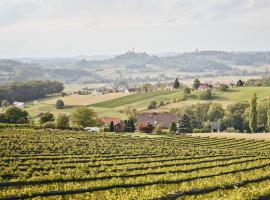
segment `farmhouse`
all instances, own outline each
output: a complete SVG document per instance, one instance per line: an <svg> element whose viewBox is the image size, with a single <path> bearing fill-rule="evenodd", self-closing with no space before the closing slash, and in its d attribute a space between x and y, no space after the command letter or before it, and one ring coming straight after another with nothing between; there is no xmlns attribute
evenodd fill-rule
<svg viewBox="0 0 270 200"><path fill-rule="evenodd" d="M208 83L201 83L199 87L198 86L198 90L203 91L201 90L205 90L211 87L210 86Z"/></svg>
<svg viewBox="0 0 270 200"><path fill-rule="evenodd" d="M153 112L151 113L144 113L140 114L137 118L137 126L139 126L141 125L139 124L148 123L155 127L158 124L160 124L162 128L169 128L172 122L177 122L177 116L174 114L168 112L160 113Z"/></svg>
<svg viewBox="0 0 270 200"><path fill-rule="evenodd" d="M24 108L25 107L25 103L23 102L19 102L15 101L14 103L13 101L13 105L16 107L20 108Z"/></svg>
<svg viewBox="0 0 270 200"><path fill-rule="evenodd" d="M100 121L104 123L105 126L109 126L112 121L114 124L115 125L121 122L121 119L119 118L105 117L101 118Z"/></svg>

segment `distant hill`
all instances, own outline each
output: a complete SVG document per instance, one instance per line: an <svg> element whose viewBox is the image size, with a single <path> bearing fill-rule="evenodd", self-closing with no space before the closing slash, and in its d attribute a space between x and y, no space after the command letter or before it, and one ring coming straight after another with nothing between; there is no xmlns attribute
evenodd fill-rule
<svg viewBox="0 0 270 200"><path fill-rule="evenodd" d="M163 67L167 67L177 69L178 71L191 72L207 72L215 70L216 71L228 71L232 70L232 65L246 65L250 66L269 65L270 63L270 52L234 52L212 51L203 51L188 53L184 53L177 55L170 56L160 57L154 55L152 56L145 53L138 53L130 51L129 52L113 57L115 58L110 59L95 61L96 60L84 62L84 66L96 66L113 65L111 66L120 65L129 68L141 68L147 65L154 65Z"/></svg>
<svg viewBox="0 0 270 200"><path fill-rule="evenodd" d="M140 82L166 80L171 80L176 77L183 79L188 79L196 77L234 76L261 76L270 75L269 71L270 61L270 52L236 52L214 51L200 51L178 54L172 53L158 54L160 56L129 51L125 53L116 56L110 55L101 55L93 56L81 55L73 57L60 58L32 58L4 59L0 60L0 84L8 82L34 80L57 80L66 83L108 83L125 79L128 83L133 81Z"/></svg>

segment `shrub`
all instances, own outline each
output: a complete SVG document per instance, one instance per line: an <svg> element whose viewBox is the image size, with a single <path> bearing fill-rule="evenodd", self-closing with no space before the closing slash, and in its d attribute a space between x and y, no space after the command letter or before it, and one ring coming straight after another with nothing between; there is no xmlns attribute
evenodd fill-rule
<svg viewBox="0 0 270 200"><path fill-rule="evenodd" d="M28 112L19 108L15 107L11 107L7 109L4 115L4 116L6 123L23 124L30 122L28 121L29 117Z"/></svg>
<svg viewBox="0 0 270 200"><path fill-rule="evenodd" d="M157 105L157 102L155 101L151 101L148 107L149 111L151 109L155 109Z"/></svg>
<svg viewBox="0 0 270 200"><path fill-rule="evenodd" d="M69 118L68 116L64 114L60 114L56 120L56 128L61 129L68 129L69 127Z"/></svg>
<svg viewBox="0 0 270 200"><path fill-rule="evenodd" d="M85 127L96 126L97 124L97 115L92 109L85 107L79 107L74 111L72 115L72 119L73 123L79 126Z"/></svg>
<svg viewBox="0 0 270 200"><path fill-rule="evenodd" d="M52 113L46 112L48 113L43 113L40 118L40 121L39 119L40 124L43 124L47 122L51 122L54 121L54 115Z"/></svg>
<svg viewBox="0 0 270 200"><path fill-rule="evenodd" d="M43 123L42 128L47 129L51 128L49 129L55 129L55 123L51 121L46 121L48 122Z"/></svg>
<svg viewBox="0 0 270 200"><path fill-rule="evenodd" d="M208 89L203 91L202 91L199 96L199 99L204 100L210 100L212 97L212 93L210 89Z"/></svg>
<svg viewBox="0 0 270 200"><path fill-rule="evenodd" d="M170 126L170 133L176 133L177 129L176 123L174 122L172 122Z"/></svg>
<svg viewBox="0 0 270 200"><path fill-rule="evenodd" d="M212 131L210 127L204 127L202 128L195 128L193 129L193 133L211 133Z"/></svg>
<svg viewBox="0 0 270 200"><path fill-rule="evenodd" d="M64 102L60 99L59 98L56 102L56 109L63 109L64 107Z"/></svg>
<svg viewBox="0 0 270 200"><path fill-rule="evenodd" d="M184 94L188 95L189 93L190 95L191 91L189 87L185 87L184 90Z"/></svg>

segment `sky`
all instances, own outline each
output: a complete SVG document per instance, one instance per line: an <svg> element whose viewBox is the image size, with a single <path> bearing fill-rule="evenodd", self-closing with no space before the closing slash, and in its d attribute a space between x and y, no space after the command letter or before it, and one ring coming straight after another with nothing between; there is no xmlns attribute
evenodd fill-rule
<svg viewBox="0 0 270 200"><path fill-rule="evenodd" d="M157 53L168 52L188 52L196 49L203 50L248 51L265 51L270 50L270 0L0 0L0 58L25 57L63 57L81 55L88 55L119 54L135 48L137 52Z"/></svg>

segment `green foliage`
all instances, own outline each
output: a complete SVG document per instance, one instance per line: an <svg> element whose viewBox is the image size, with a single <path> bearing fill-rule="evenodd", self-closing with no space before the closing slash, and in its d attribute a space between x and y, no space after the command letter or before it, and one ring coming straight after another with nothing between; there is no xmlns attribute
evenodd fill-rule
<svg viewBox="0 0 270 200"><path fill-rule="evenodd" d="M193 129L193 133L211 133L212 131L210 127L204 127L202 128L195 128Z"/></svg>
<svg viewBox="0 0 270 200"><path fill-rule="evenodd" d="M188 95L189 94L191 93L191 89L189 87L185 87L184 90L184 94Z"/></svg>
<svg viewBox="0 0 270 200"><path fill-rule="evenodd" d="M55 123L56 128L61 129L68 129L69 127L69 118L68 116L64 114L60 114L57 118L56 121L56 125Z"/></svg>
<svg viewBox="0 0 270 200"><path fill-rule="evenodd" d="M211 89L207 89L205 90L200 92L199 97L199 99L204 100L208 100L212 99L212 93Z"/></svg>
<svg viewBox="0 0 270 200"><path fill-rule="evenodd" d="M175 122L172 122L170 126L170 133L176 133L177 129L177 126Z"/></svg>
<svg viewBox="0 0 270 200"><path fill-rule="evenodd" d="M42 128L47 129L55 129L55 127L56 127L54 122L50 121L48 121L42 124Z"/></svg>
<svg viewBox="0 0 270 200"><path fill-rule="evenodd" d="M2 108L6 108L6 107L10 106L10 102L7 100L2 100L1 104Z"/></svg>
<svg viewBox="0 0 270 200"><path fill-rule="evenodd" d="M224 116L224 110L221 104L216 103L212 103L209 108L208 112L207 113L209 120L213 122L217 122L218 120L223 118Z"/></svg>
<svg viewBox="0 0 270 200"><path fill-rule="evenodd" d="M268 130L270 133L270 95L268 101L267 115L267 120Z"/></svg>
<svg viewBox="0 0 270 200"><path fill-rule="evenodd" d="M200 80L199 79L195 79L193 84L193 88L197 90L199 88L200 84Z"/></svg>
<svg viewBox="0 0 270 200"><path fill-rule="evenodd" d="M92 109L85 107L78 107L80 108L76 108L72 115L72 122L77 125L79 126L86 127L96 126L97 124L97 115Z"/></svg>
<svg viewBox="0 0 270 200"><path fill-rule="evenodd" d="M65 92L61 92L60 94L62 98L63 97L67 96L69 95Z"/></svg>
<svg viewBox="0 0 270 200"><path fill-rule="evenodd" d="M257 105L257 131L260 132L264 132L268 130L268 124L267 126L268 120L268 103L266 102L262 102Z"/></svg>
<svg viewBox="0 0 270 200"><path fill-rule="evenodd" d="M114 122L112 120L110 123L109 130L110 132L114 132L115 130Z"/></svg>
<svg viewBox="0 0 270 200"><path fill-rule="evenodd" d="M59 99L56 101L56 109L63 109L65 105L64 104L63 100Z"/></svg>
<svg viewBox="0 0 270 200"><path fill-rule="evenodd" d="M61 91L64 89L63 84L56 81L27 81L29 82L21 83L14 83L1 86L0 87L0 102L3 100L8 100L9 102L18 101L28 101L37 99L42 98L49 94L62 92Z"/></svg>
<svg viewBox="0 0 270 200"><path fill-rule="evenodd" d="M151 109L155 109L157 106L157 102L155 101L151 101L149 105L148 106L149 111Z"/></svg>
<svg viewBox="0 0 270 200"><path fill-rule="evenodd" d="M44 113L43 113L40 118L39 122L41 123L39 124L43 124L47 122L51 122L55 120L53 119L55 119L53 114L48 112Z"/></svg>
<svg viewBox="0 0 270 200"><path fill-rule="evenodd" d="M252 132L253 133L255 133L257 129L257 98L256 93L255 93L252 99L250 107L249 120L249 125Z"/></svg>
<svg viewBox="0 0 270 200"><path fill-rule="evenodd" d="M2 189L1 194L2 199L28 199L35 198L40 199L45 194L48 199L57 199L61 194L61 198L86 199L161 199L159 198L170 199L172 192L175 198L207 200L212 199L257 199L269 193L270 177L269 157L270 153L268 141L225 138L183 136L157 137L152 135L148 137L132 137L121 134L106 134L102 133L90 134L86 132L65 130L42 130L6 128L0 130L0 162L1 166L0 175ZM91 188L91 192L87 192L84 188Z"/></svg>
<svg viewBox="0 0 270 200"><path fill-rule="evenodd" d="M221 84L218 89L221 91L225 92L229 90L229 86L226 84Z"/></svg>
<svg viewBox="0 0 270 200"><path fill-rule="evenodd" d="M25 124L29 122L29 116L28 112L19 108L15 107L9 107L6 111L4 115L4 120L6 121L3 121L7 123L20 124Z"/></svg>
<svg viewBox="0 0 270 200"><path fill-rule="evenodd" d="M181 116L178 122L177 131L178 134L185 133L192 133L191 121L188 115L184 114L185 115Z"/></svg>
<svg viewBox="0 0 270 200"><path fill-rule="evenodd" d="M179 89L180 88L180 84L178 78L176 78L174 83L173 86L174 89Z"/></svg>

